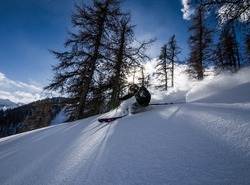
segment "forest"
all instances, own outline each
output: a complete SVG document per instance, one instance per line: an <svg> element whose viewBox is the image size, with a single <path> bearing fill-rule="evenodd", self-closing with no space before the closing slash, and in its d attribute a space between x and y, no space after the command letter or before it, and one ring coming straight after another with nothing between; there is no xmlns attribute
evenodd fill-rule
<svg viewBox="0 0 250 185"><path fill-rule="evenodd" d="M165 91L174 86L174 70L176 64L180 63L188 66L187 72L192 79L202 80L208 75L206 71L212 67L216 75L224 71L234 73L250 64L250 30L249 26L250 8L250 2L247 0L189 0L188 4L195 10L191 18L192 25L187 29L190 34L188 41L189 49L189 54L184 61L180 61L178 56L182 50L178 45L177 39L174 35L168 38L168 42L159 49L158 63L155 67L157 71L153 74L144 74L143 63L150 61L151 59L147 54L148 48L155 42L154 38L147 40L137 40L134 30L135 26L131 22L132 16L130 12L122 12L121 7L124 0L93 0L92 5L90 7L84 3L75 4L75 10L71 17L72 26L75 32L68 32L68 38L64 43L65 49L62 53L55 49L50 51L58 60L58 64L52 67L54 76L49 85L43 88L47 91L55 91L69 98L67 110L71 120L75 120L106 112L119 106L118 96L119 97L127 93L128 83L127 76L132 76L140 79L140 85L150 86L150 80L152 75L158 77L160 84L154 88ZM135 72L140 70L140 76Z"/></svg>

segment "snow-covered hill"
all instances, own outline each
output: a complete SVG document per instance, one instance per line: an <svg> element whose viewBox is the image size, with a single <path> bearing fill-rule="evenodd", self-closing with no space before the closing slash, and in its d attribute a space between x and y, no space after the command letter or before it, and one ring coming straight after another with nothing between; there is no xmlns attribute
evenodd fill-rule
<svg viewBox="0 0 250 185"><path fill-rule="evenodd" d="M248 80L235 83L231 80L219 84L218 80L204 82L193 85L187 94L174 89L168 96L156 94L152 96L152 102L160 101L177 101L187 98L187 103L161 106L152 106L148 111L128 116L108 124L101 124L96 120L101 117L117 115L120 110L74 122L52 126L37 130L0 139L0 185L42 185L46 184L55 185L250 185L250 177L250 84Z"/></svg>

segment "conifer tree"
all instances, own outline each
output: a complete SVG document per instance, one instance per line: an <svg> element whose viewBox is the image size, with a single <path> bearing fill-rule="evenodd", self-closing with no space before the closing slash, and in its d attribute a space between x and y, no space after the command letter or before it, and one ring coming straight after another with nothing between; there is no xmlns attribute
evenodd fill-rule
<svg viewBox="0 0 250 185"><path fill-rule="evenodd" d="M126 60L127 46L131 44L133 35L133 27L130 23L130 19L131 19L130 15L127 15L122 18L118 23L116 28L113 29L114 33L112 39L113 40L112 44L111 49L113 55L113 59L111 56L112 72L113 70L112 75L110 79L110 81L112 84L111 92L110 105L109 104L110 109L117 107L119 102L118 103L118 98L126 82L126 71L131 67L127 62Z"/></svg>
<svg viewBox="0 0 250 185"><path fill-rule="evenodd" d="M236 38L236 35L233 24L231 27L227 27L226 29L222 30L221 35L220 33L219 41L216 48L217 51L215 51L215 64L220 68L223 70L229 70L233 72L237 71L241 67L239 51L239 45Z"/></svg>
<svg viewBox="0 0 250 185"><path fill-rule="evenodd" d="M141 66L141 62L150 58L146 53L147 48L155 41L152 39L148 41L144 41L140 42L136 41L134 34L134 25L131 25L131 15L128 13L120 19L113 31L111 46L111 52L110 50L111 55L109 59L111 65L108 69L110 75L111 74L110 78L111 90L111 94L109 106L111 108L115 108L118 104L118 97L123 94L127 85L127 77L130 73L132 69Z"/></svg>
<svg viewBox="0 0 250 185"><path fill-rule="evenodd" d="M218 68L224 69L228 69L232 71L235 71L239 69L243 63L242 60L246 60L243 62L246 63L247 56L244 49L242 49L243 45L240 45L240 42L237 42L237 40L243 40L249 29L250 13L250 0L188 0L188 4L194 8L199 6L205 9L209 14L211 18L216 14L217 20L217 26L221 32L219 36L219 40L214 50L214 54L213 59Z"/></svg>
<svg viewBox="0 0 250 185"><path fill-rule="evenodd" d="M168 52L167 56L169 61L171 65L170 65L171 81L171 87L175 86L174 85L174 67L175 63L179 62L178 56L181 52L181 48L177 46L177 41L176 43L175 35L174 35L169 39L168 46Z"/></svg>
<svg viewBox="0 0 250 185"><path fill-rule="evenodd" d="M159 57L159 61L156 66L157 71L156 71L155 75L156 75L161 78L159 78L160 85L156 86L156 88L159 88L163 90L167 90L168 88L168 66L167 61L168 63L167 58L167 46L168 45L164 44L161 49L161 52Z"/></svg>
<svg viewBox="0 0 250 185"><path fill-rule="evenodd" d="M244 48L244 53L245 57L244 61L245 65L250 65L250 33L248 34L246 34Z"/></svg>
<svg viewBox="0 0 250 185"><path fill-rule="evenodd" d="M156 66L157 71L156 72L155 74L160 77L160 81L161 85L160 85L156 88L162 88L163 90L167 90L169 86L168 83L169 79L171 79L171 87L175 86L174 85L174 66L176 62L179 62L178 57L181 51L180 47L178 47L176 42L175 35L173 35L169 40L167 44L163 45L163 46L161 49L161 53L159 57L159 61Z"/></svg>
<svg viewBox="0 0 250 185"><path fill-rule="evenodd" d="M117 18L122 15L120 7L121 0L93 0L93 6L88 6L83 3L81 5L75 4L76 12L72 16L72 25L77 31L77 33L69 33L70 37L65 43L65 46L70 49L64 52L60 52L52 51L52 52L60 62L58 65L53 67L53 71L55 72L54 78L50 85L44 88L50 90L56 90L71 97L74 112L73 119L79 119L84 117L84 113L86 110L86 105L89 93L90 93L90 87L94 85L95 74L97 65L101 65L105 57L104 54L107 53L107 49L109 45L110 37L110 33L109 31L114 23L115 23Z"/></svg>
<svg viewBox="0 0 250 185"><path fill-rule="evenodd" d="M213 31L206 26L206 12L204 8L200 6L196 9L195 13L191 19L193 23L193 25L189 27L189 31L192 31L193 33L189 38L190 55L189 56L188 61L189 67L189 71L190 75L197 79L202 80L204 77L204 72L207 65L209 63L212 49L211 50L212 36Z"/></svg>

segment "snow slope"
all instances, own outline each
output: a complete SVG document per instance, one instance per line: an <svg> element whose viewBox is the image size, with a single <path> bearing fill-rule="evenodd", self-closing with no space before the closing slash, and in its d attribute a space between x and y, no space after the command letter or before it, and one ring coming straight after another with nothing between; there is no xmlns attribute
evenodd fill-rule
<svg viewBox="0 0 250 185"><path fill-rule="evenodd" d="M78 121L53 126L0 139L0 185L7 185L100 185L231 185L250 185L250 177L250 82L244 82L220 90L205 96L198 96L201 88L189 91L187 95L188 102L183 104L176 104L164 106L153 106L146 112L128 116L108 124L98 123L97 118L118 114L116 111ZM179 100L184 97L174 97Z"/></svg>

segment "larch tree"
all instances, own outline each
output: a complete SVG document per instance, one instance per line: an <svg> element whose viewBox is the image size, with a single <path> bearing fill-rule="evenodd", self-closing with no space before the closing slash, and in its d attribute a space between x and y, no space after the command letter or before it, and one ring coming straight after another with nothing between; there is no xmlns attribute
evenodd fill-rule
<svg viewBox="0 0 250 185"><path fill-rule="evenodd" d="M249 66L250 64L250 33L248 34L246 34L244 48L244 52L245 56L244 61L245 65Z"/></svg>
<svg viewBox="0 0 250 185"><path fill-rule="evenodd" d="M231 71L236 71L240 68L242 64L247 63L248 54L244 52L244 46L236 40L240 40L247 43L247 38L246 36L249 30L250 22L250 0L188 0L189 5L194 8L200 6L204 8L211 15L216 15L217 21L217 27L220 32L219 39L214 52L216 56L213 56L215 64L222 69L229 69L229 67ZM225 56L227 58L221 58Z"/></svg>
<svg viewBox="0 0 250 185"><path fill-rule="evenodd" d="M181 48L177 45L177 42L175 38L175 35L173 35L169 40L168 45L167 43L168 48L167 53L167 57L170 63L171 82L171 87L175 86L174 85L174 69L175 63L178 63L179 61L178 56L181 52Z"/></svg>
<svg viewBox="0 0 250 185"><path fill-rule="evenodd" d="M62 52L51 51L60 62L58 65L52 68L55 73L53 81L44 89L50 90L54 90L67 95L71 98L71 103L73 110L73 119L79 119L83 118L86 111L87 110L86 105L90 91L90 87L94 82L95 74L97 65L101 65L105 57L104 54L107 53L107 49L110 41L110 30L113 24L115 24L117 19L122 15L120 8L121 0L93 0L93 6L88 6L83 3L81 5L75 4L76 11L72 16L72 24L75 30L77 30L76 33L69 32L70 38L65 42L65 46L69 50Z"/></svg>
<svg viewBox="0 0 250 185"><path fill-rule="evenodd" d="M159 57L159 61L156 66L156 71L155 75L156 75L159 77L160 85L157 86L157 88L160 88L164 90L167 90L169 86L172 87L174 86L174 66L176 62L179 62L178 57L178 56L181 52L181 50L179 46L177 44L175 37L175 35L174 34L171 38L170 36L168 43L163 45L162 49L161 47L161 52ZM168 81L171 80L171 85L168 84Z"/></svg>
<svg viewBox="0 0 250 185"><path fill-rule="evenodd" d="M134 34L134 29L135 25L131 25L131 16L128 12L127 15L123 16L119 21L113 31L112 41L110 47L111 55L109 59L111 65L108 69L110 74L111 94L109 105L110 109L115 108L119 104L118 97L123 94L126 88L127 84L127 77L131 72L135 68L141 66L141 62L149 59L149 57L146 53L147 48L155 41L152 39L148 41L144 41L140 42L135 39Z"/></svg>
<svg viewBox="0 0 250 185"><path fill-rule="evenodd" d="M221 32L219 39L219 41L216 48L215 55L215 62L216 66L223 70L228 70L232 72L234 72L238 70L241 66L239 50L239 45L237 41L235 30L233 25L230 27L228 27Z"/></svg>
<svg viewBox="0 0 250 185"><path fill-rule="evenodd" d="M167 44L164 44L161 49L161 51L160 55L158 59L159 61L156 65L156 71L154 75L155 75L160 78L158 78L159 85L156 86L156 88L159 88L163 90L167 90L168 88L168 67L167 48Z"/></svg>
<svg viewBox="0 0 250 185"><path fill-rule="evenodd" d="M199 80L203 80L204 76L205 69L210 61L210 60L212 49L211 50L212 44L212 36L213 30L212 30L207 26L206 19L206 10L201 6L199 6L195 11L194 15L192 16L191 20L194 24L189 27L189 31L193 32L189 39L190 54L188 60L189 70L188 70L191 76L198 79Z"/></svg>

